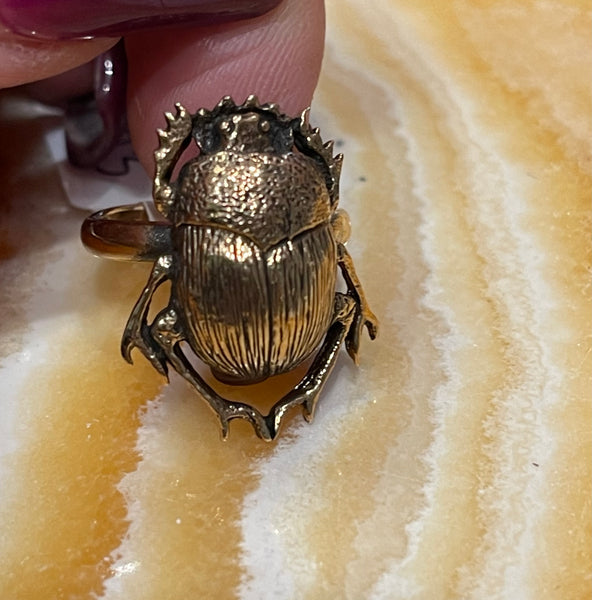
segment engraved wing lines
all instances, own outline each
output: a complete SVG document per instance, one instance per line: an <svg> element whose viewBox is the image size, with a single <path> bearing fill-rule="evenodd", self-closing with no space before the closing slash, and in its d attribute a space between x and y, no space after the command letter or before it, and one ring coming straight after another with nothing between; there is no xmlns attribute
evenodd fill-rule
<svg viewBox="0 0 592 600"><path fill-rule="evenodd" d="M192 226L178 228L185 259L178 281L176 297L181 304L185 315L191 315L191 322L187 323L191 346L202 361L211 366L220 379L228 381L261 379L288 370L303 361L320 343L332 317L336 275L336 252L329 226L320 226L297 237L293 240L264 251L247 238L225 228Z"/></svg>

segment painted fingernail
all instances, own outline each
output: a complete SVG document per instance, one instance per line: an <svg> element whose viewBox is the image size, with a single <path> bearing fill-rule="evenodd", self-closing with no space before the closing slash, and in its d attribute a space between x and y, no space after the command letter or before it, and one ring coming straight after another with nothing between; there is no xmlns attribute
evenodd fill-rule
<svg viewBox="0 0 592 600"><path fill-rule="evenodd" d="M12 31L22 35L48 39L68 39L105 36L120 36L132 31L177 24L198 25L205 25L254 17L263 14L278 5L280 0L103 0L0 0L0 20Z"/></svg>

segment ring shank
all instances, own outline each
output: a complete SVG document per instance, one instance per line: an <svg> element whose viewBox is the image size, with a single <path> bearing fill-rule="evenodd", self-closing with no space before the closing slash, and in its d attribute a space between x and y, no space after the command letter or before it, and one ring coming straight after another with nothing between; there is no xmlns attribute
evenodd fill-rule
<svg viewBox="0 0 592 600"><path fill-rule="evenodd" d="M81 240L85 247L96 256L119 260L144 261L153 261L164 254L170 253L171 243L171 225L166 222L150 221L145 205L140 203L132 205L120 206L99 211L86 218L81 227Z"/></svg>

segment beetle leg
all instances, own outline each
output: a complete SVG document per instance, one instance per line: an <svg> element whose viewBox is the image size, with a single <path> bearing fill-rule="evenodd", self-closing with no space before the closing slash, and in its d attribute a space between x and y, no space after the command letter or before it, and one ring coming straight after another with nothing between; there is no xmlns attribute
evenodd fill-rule
<svg viewBox="0 0 592 600"><path fill-rule="evenodd" d="M356 274L352 258L345 247L343 243L338 243L338 263L347 286L349 295L356 301L357 308L354 320L345 340L346 348L352 359L357 363L357 355L359 347L360 334L363 327L366 326L371 339L375 339L378 329L378 320L369 307L361 284Z"/></svg>
<svg viewBox="0 0 592 600"><path fill-rule="evenodd" d="M226 400L219 395L211 388L194 368L185 355L180 345L185 337L179 324L177 312L173 306L169 306L158 314L150 328L151 336L161 348L168 361L178 374L185 378L203 397L219 418L223 439L227 438L229 430L229 422L234 419L244 419L250 422L258 436L267 441L272 440L265 418L258 410L244 403Z"/></svg>
<svg viewBox="0 0 592 600"><path fill-rule="evenodd" d="M355 299L349 295L337 293L335 297L335 309L333 322L329 328L322 345L304 377L289 393L276 403L266 418L272 439L277 436L284 415L292 406L302 405L304 417L308 422L312 421L320 393L331 373L335 364L339 350L354 321L358 307Z"/></svg>
<svg viewBox="0 0 592 600"><path fill-rule="evenodd" d="M148 281L132 311L125 327L121 343L121 353L127 362L132 363L131 352L134 348L138 348L157 370L167 377L167 368L166 359L161 348L152 337L147 321L150 302L155 291L161 284L170 278L170 271L172 264L172 258L169 254L159 258L155 263Z"/></svg>

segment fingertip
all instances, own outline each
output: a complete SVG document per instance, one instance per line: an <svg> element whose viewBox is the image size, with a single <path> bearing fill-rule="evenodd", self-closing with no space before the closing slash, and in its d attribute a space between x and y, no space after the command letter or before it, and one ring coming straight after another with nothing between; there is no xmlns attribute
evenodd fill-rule
<svg viewBox="0 0 592 600"><path fill-rule="evenodd" d="M261 102L276 102L284 113L297 115L310 104L320 71L324 42L324 8L322 0L287 0L274 10L258 18L219 26L134 34L126 40L129 67L128 119L135 150L142 164L151 173L153 169L153 151L157 143L155 130L163 124L163 113L170 110L179 101L192 113L201 107L211 108L226 94L241 102L249 95L256 94Z"/></svg>

